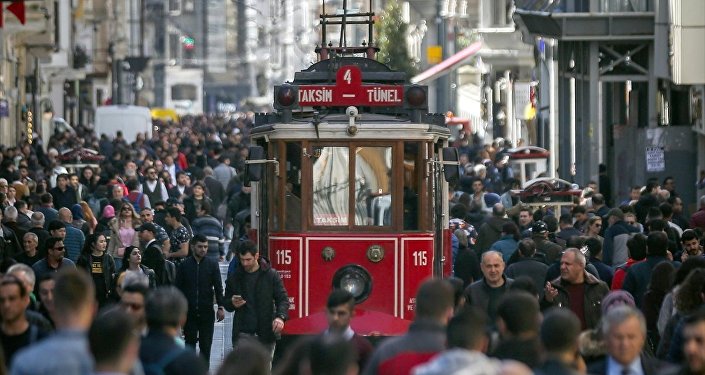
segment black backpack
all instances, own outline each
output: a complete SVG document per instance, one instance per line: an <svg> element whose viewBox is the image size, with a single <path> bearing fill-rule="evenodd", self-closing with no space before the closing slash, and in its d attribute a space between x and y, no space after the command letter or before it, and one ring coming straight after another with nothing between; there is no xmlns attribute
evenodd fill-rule
<svg viewBox="0 0 705 375"><path fill-rule="evenodd" d="M165 375L165 367L173 361L186 350L180 347L176 347L164 355L159 361L150 363L143 363L143 370L145 375Z"/></svg>
<svg viewBox="0 0 705 375"><path fill-rule="evenodd" d="M162 285L173 285L176 280L176 266L172 261L165 259L164 262L164 269L162 275Z"/></svg>

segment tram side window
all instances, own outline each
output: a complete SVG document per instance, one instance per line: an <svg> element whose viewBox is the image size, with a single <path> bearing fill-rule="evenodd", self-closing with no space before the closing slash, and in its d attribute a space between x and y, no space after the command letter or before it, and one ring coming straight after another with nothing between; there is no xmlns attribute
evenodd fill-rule
<svg viewBox="0 0 705 375"><path fill-rule="evenodd" d="M285 226L286 230L301 230L301 220L301 164L302 148L300 143L296 142L291 142L286 144L286 174L285 197Z"/></svg>
<svg viewBox="0 0 705 375"><path fill-rule="evenodd" d="M349 210L349 152L347 147L321 147L320 152L314 152L312 172L313 207L313 226L347 226Z"/></svg>
<svg viewBox="0 0 705 375"><path fill-rule="evenodd" d="M355 157L355 225L366 226L386 226L391 225L392 209L391 183L392 163L392 147L356 147Z"/></svg>
<svg viewBox="0 0 705 375"><path fill-rule="evenodd" d="M419 226L419 199L420 185L419 172L421 170L417 164L419 160L421 151L420 142L404 142L404 177L403 200L403 226L404 230L418 230Z"/></svg>

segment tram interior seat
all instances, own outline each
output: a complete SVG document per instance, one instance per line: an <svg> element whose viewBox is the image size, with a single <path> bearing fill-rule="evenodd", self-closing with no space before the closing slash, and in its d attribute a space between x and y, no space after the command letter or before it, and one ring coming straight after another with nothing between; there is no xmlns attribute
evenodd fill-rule
<svg viewBox="0 0 705 375"><path fill-rule="evenodd" d="M373 221L375 226L379 226L390 225L391 221L391 214L390 210L391 206L391 194L374 197L372 203Z"/></svg>

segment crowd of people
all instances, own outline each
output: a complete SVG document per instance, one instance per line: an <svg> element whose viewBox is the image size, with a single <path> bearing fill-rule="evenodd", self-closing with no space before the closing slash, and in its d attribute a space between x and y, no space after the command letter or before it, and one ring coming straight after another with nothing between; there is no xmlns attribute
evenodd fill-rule
<svg viewBox="0 0 705 375"><path fill-rule="evenodd" d="M180 126L164 124L151 140L140 137L129 145L119 133L113 140L79 127L75 135L61 134L49 139L46 151L41 142L3 149L0 155L0 274L0 339L4 360L0 373L25 374L64 373L207 374L215 323L233 311L233 350L219 368L219 374L270 374L277 342L288 318L289 300L278 273L248 237L249 190L240 179L248 152L246 140L253 122L247 115L227 119L203 116L185 117ZM325 307L329 326L321 335L296 342L273 368L276 374L630 374L705 374L705 258L702 245L705 229L705 195L700 200L700 209L687 217L673 178L651 179L643 186L634 186L629 197L611 198L608 178L586 184L581 197L559 207L525 205L514 191L519 185L505 155L508 144L501 142L473 149L461 148L462 175L449 193L453 278L426 280L417 292L414 321L405 335L384 341L375 348L351 328L356 300L347 291L333 290ZM219 264L232 256L231 268L223 285ZM98 153L85 153L82 148L97 149ZM44 361L42 353L53 353Z"/></svg>
<svg viewBox="0 0 705 375"><path fill-rule="evenodd" d="M138 374L171 373L197 374L208 372L214 323L225 318L225 309L236 313L233 342L257 341L272 346L287 317L288 298L277 274L247 236L247 214L250 204L249 189L239 181L247 154L246 139L252 125L252 117L244 114L228 118L199 116L182 118L180 124L156 124L160 129L151 140L140 136L129 144L119 132L114 139L96 136L90 129L78 126L75 133L54 134L44 146L41 139L0 150L0 274L0 310L1 374L8 369L14 374L117 372ZM232 269L224 291L219 263L228 255ZM277 302L276 316L265 308L267 285L271 304ZM51 360L37 361L46 349L54 353ZM232 250L224 247L229 236L235 237ZM269 329L264 329L263 319L268 319ZM102 312L94 319L96 309Z"/></svg>

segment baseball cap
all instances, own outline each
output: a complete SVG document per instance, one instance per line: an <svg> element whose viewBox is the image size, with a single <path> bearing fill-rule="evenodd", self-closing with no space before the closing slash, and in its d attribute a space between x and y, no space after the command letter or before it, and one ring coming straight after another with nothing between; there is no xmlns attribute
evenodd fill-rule
<svg viewBox="0 0 705 375"><path fill-rule="evenodd" d="M540 220L533 223L531 229L532 233L542 234L548 232L548 228L547 224L543 221Z"/></svg>
<svg viewBox="0 0 705 375"><path fill-rule="evenodd" d="M137 228L137 231L139 232L146 231L144 230L149 231L156 234L157 232L157 230L154 224L152 223L146 222L148 223L144 223Z"/></svg>

